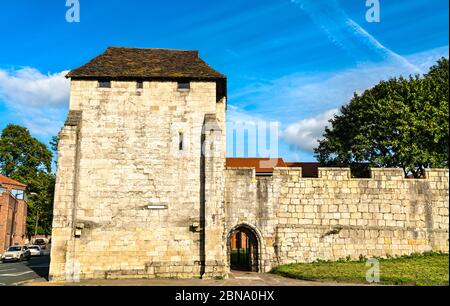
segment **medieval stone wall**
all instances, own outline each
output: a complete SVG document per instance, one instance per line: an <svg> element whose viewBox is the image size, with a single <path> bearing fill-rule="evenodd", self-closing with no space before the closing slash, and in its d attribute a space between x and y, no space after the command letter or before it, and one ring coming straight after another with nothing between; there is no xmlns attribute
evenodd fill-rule
<svg viewBox="0 0 450 306"><path fill-rule="evenodd" d="M69 118L60 134L52 239L50 278L56 280L100 278L191 277L211 277L224 275L229 271L230 255L228 244L231 233L243 225L258 241L257 271L267 271L278 264L319 259L338 259L346 257L397 255L430 250L448 251L449 170L428 170L423 180L405 179L401 169L372 169L371 179L352 179L349 169L322 168L318 178L303 178L301 168L275 168L273 176L257 177L251 168L225 168L225 119L226 99L217 101L216 82L192 82L190 91L179 91L175 81L144 82L142 89L137 88L136 82L113 81L111 88L99 88L97 81L72 80ZM180 134L184 142L180 150Z"/></svg>
<svg viewBox="0 0 450 306"><path fill-rule="evenodd" d="M275 265L296 262L307 262L319 259L335 260L348 257L355 259L361 257L399 255L433 250L448 252L449 196L449 170L427 170L425 179L405 179L401 169L372 169L371 179L351 179L350 169L325 168L319 169L319 178L302 178L301 168L276 168L272 177L255 177L254 169L228 169L226 171L225 214L227 232L231 230L237 225L244 224L252 227L260 243L260 271L267 271Z"/></svg>
<svg viewBox="0 0 450 306"><path fill-rule="evenodd" d="M225 99L216 103L216 82L192 82L189 92L177 90L177 82L144 82L143 89L138 89L135 82L113 81L111 88L99 88L97 81L72 80L71 85L71 97L69 118L60 134L59 153L55 200L50 277L55 280L73 277L88 278L155 277L188 277L197 276L206 271L200 271L206 254L211 264L216 260L217 252L205 254L200 245L201 204L205 197L213 209L218 206L208 192L216 189L212 183L207 190L202 190L200 175L216 176L217 170L222 178L225 157L225 147L220 147L220 156L207 160L203 166L201 159L202 131L207 114L213 114L212 119L222 130L217 143L225 144ZM224 226L211 224L208 228L211 233ZM180 132L183 139L183 150L179 148ZM73 235L77 229L82 234L77 238ZM217 239L210 238L211 243L218 244Z"/></svg>

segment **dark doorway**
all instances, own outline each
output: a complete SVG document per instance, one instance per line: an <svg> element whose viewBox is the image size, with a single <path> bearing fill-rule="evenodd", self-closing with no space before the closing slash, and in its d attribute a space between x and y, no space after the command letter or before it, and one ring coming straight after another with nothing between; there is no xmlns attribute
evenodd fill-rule
<svg viewBox="0 0 450 306"><path fill-rule="evenodd" d="M232 270L247 271L258 272L258 241L255 235L251 229L244 226L241 226L231 232L229 239L230 261L230 266Z"/></svg>

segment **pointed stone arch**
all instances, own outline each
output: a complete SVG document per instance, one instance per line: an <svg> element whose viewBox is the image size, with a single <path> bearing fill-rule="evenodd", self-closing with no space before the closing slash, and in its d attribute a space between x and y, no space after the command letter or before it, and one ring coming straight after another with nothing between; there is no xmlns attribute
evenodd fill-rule
<svg viewBox="0 0 450 306"><path fill-rule="evenodd" d="M241 223L227 230L226 244L227 246L227 264L230 269L245 270L255 272L264 272L263 262L264 254L264 247L262 235L256 227L247 223ZM235 235L240 235L245 236L246 241L237 241L240 245L237 249L239 254L239 249L242 249L242 245L245 245L244 259L238 257L238 261L241 260L240 262L236 262L235 253L232 244L237 242L233 242Z"/></svg>

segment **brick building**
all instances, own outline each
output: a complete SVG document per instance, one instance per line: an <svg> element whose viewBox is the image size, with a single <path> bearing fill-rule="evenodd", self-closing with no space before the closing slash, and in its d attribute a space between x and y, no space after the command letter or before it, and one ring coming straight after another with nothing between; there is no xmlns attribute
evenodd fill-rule
<svg viewBox="0 0 450 306"><path fill-rule="evenodd" d="M25 193L27 186L21 183L4 176L0 174L0 253L4 252L9 246L24 244L26 237L26 228L27 206L25 195Z"/></svg>

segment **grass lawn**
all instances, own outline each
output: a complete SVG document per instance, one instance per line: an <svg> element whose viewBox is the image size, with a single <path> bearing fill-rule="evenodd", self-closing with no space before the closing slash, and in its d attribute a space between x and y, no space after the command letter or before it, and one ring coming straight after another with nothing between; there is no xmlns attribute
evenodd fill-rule
<svg viewBox="0 0 450 306"><path fill-rule="evenodd" d="M433 286L440 285L449 285L449 255L442 253L426 253L383 259L379 259L380 275L380 284L403 285ZM366 273L371 267L366 265L366 259L359 261L351 261L343 260L331 262L332 261L318 261L311 263L302 263L283 265L275 268L270 272L282 276L306 280L327 281L352 282L366 283Z"/></svg>

